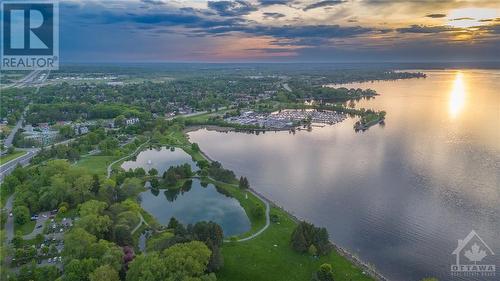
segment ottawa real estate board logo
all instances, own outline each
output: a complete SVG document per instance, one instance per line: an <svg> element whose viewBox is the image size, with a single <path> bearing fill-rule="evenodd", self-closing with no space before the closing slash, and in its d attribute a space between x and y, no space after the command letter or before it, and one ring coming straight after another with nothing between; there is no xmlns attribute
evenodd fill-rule
<svg viewBox="0 0 500 281"><path fill-rule="evenodd" d="M452 255L455 255L455 264L451 265L451 276L472 277L490 277L495 276L496 269L495 265L487 261L491 261L490 257L494 256L495 254L492 250L473 229L463 240L458 240L458 247L453 251Z"/></svg>
<svg viewBox="0 0 500 281"><path fill-rule="evenodd" d="M1 0L1 70L57 70L59 66L59 7L57 1L19 1Z"/></svg>

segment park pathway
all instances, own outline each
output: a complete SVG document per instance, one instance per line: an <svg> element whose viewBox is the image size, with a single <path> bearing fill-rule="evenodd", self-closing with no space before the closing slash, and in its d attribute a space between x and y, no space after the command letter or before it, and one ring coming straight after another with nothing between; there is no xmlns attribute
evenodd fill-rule
<svg viewBox="0 0 500 281"><path fill-rule="evenodd" d="M148 140L142 144L133 152L132 153L125 156L119 159L114 161L110 164L108 165L107 170L107 178L110 178L112 170L112 166L117 163L130 157L133 155L134 155L140 151L143 147L145 145L150 141Z"/></svg>
<svg viewBox="0 0 500 281"><path fill-rule="evenodd" d="M255 233L247 237L236 240L238 242L242 242L250 240L255 238L261 234L269 227L270 223L270 206L268 201L253 190L249 190L252 194L258 198L265 204L266 208L265 217L266 215L266 222L265 226Z"/></svg>

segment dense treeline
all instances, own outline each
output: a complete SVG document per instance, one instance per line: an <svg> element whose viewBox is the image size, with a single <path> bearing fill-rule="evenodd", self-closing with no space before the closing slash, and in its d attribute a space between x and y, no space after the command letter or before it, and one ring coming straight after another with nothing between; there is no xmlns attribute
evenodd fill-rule
<svg viewBox="0 0 500 281"><path fill-rule="evenodd" d="M312 224L302 221L297 226L292 234L291 240L291 244L292 248L298 252L304 253L308 252L310 254L314 256L319 255L326 255L330 253L333 248L329 240L329 236L327 230L323 228L316 227Z"/></svg>
<svg viewBox="0 0 500 281"><path fill-rule="evenodd" d="M1 94L0 119L6 119L9 125L14 125L21 116L25 108L31 100L33 96L34 90L30 88L25 88L21 89L15 88L9 89L1 89Z"/></svg>
<svg viewBox="0 0 500 281"><path fill-rule="evenodd" d="M226 169L223 168L221 163L216 161L213 161L208 168L208 175L214 179L218 181L229 183L233 182L235 179L235 175L233 171Z"/></svg>
<svg viewBox="0 0 500 281"><path fill-rule="evenodd" d="M35 104L31 106L25 120L31 124L41 123L44 122L53 123L56 121L73 121L81 119L85 120L90 119L112 119L122 115L128 118L131 117L138 117L144 119L150 119L150 116L137 108L122 104L99 104L77 103L52 103L48 104Z"/></svg>

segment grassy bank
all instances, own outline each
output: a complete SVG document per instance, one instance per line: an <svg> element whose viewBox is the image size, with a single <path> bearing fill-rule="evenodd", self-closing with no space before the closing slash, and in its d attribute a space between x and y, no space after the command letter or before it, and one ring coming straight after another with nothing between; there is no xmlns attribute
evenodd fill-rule
<svg viewBox="0 0 500 281"><path fill-rule="evenodd" d="M224 244L222 250L225 264L221 271L217 274L218 280L229 281L235 280L246 281L253 281L257 280L266 281L299 281L310 280L313 272L317 271L320 265L324 263L332 264L335 281L364 281L373 280L345 258L333 250L331 254L319 258L315 258L307 254L301 254L293 251L289 244L290 238L296 224L287 213L277 208L271 208L271 214L278 217L278 222L271 223L270 227L259 236L251 240L243 242L229 242Z"/></svg>
<svg viewBox="0 0 500 281"><path fill-rule="evenodd" d="M25 154L26 154L26 151L16 150L13 153L7 154L0 157L0 165L2 165Z"/></svg>
<svg viewBox="0 0 500 281"><path fill-rule="evenodd" d="M112 156L102 156L92 155L94 156L89 156L81 159L81 160L76 163L76 166L80 167L85 168L91 172L100 175L106 175L107 170L107 166L113 162L116 158L117 157Z"/></svg>

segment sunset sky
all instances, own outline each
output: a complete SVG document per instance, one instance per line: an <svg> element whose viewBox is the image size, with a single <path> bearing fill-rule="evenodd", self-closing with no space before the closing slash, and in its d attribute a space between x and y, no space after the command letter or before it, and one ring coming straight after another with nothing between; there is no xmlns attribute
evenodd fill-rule
<svg viewBox="0 0 500 281"><path fill-rule="evenodd" d="M112 62L119 61L163 61L238 62L253 61L300 62L439 61L500 61L500 2L476 0L464 1L442 0L435 1L333 0L316 1L300 0L257 0L211 1L195 0L79 1L60 1L60 48L62 60L67 62L98 61Z"/></svg>

